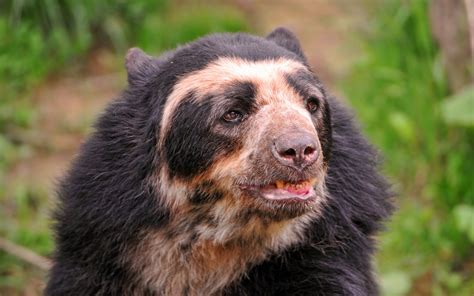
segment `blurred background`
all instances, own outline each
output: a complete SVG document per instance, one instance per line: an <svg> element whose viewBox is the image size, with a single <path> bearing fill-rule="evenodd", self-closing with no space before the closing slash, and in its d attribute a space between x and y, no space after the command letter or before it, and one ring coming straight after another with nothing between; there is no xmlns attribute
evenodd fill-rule
<svg viewBox="0 0 474 296"><path fill-rule="evenodd" d="M263 1L241 0L212 1L172 0L103 1L87 0L2 0L0 4L0 295L40 295L53 246L49 215L55 199L54 184L77 151L98 113L125 87L126 79L123 62L128 47L137 46L154 55L211 32L244 31L264 35L277 26L287 26L297 34L315 71L330 90L353 106L365 133L386 157L383 170L393 183L398 194L398 210L379 239L380 250L376 262L384 295L474 295L474 91L473 84L474 0L326 0Z"/></svg>

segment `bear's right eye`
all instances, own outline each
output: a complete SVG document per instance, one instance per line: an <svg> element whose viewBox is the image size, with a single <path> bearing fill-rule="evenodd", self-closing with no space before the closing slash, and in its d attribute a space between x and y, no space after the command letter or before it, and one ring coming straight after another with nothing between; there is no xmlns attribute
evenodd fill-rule
<svg viewBox="0 0 474 296"><path fill-rule="evenodd" d="M311 113L315 113L319 108L319 102L317 98L313 97L312 97L307 100L306 105L307 110Z"/></svg>
<svg viewBox="0 0 474 296"><path fill-rule="evenodd" d="M244 116L243 115L241 112L234 110L230 110L223 115L223 120L230 123L237 123L242 121Z"/></svg>

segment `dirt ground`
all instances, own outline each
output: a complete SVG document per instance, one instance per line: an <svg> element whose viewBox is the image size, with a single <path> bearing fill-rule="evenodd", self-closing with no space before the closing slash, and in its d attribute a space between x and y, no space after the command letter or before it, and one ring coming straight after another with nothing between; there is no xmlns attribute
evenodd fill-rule
<svg viewBox="0 0 474 296"><path fill-rule="evenodd" d="M91 126L94 120L107 103L117 96L125 85L125 73L118 72L114 69L106 68L97 71L97 65L92 68L88 66L85 70L78 73L52 77L35 91L33 97L34 110L37 118L33 130L28 132L29 137L28 142L33 148L29 156L18 162L8 174L8 180L13 183L17 181L28 184L33 188L51 193L51 198L55 197L53 191L57 178L62 174L77 151L87 132L91 130ZM91 56L92 60L97 55L107 58L108 52L102 51Z"/></svg>
<svg viewBox="0 0 474 296"><path fill-rule="evenodd" d="M331 90L335 91L335 82L346 74L349 65L360 55L354 36L356 30L364 24L363 11L354 1L344 0L335 0L331 1L325 0L295 0L291 1L279 0L263 0L261 1L253 1L254 7L251 15L253 23L259 32L266 34L276 27L284 26L290 29L297 35L301 42L305 53L314 71Z"/></svg>

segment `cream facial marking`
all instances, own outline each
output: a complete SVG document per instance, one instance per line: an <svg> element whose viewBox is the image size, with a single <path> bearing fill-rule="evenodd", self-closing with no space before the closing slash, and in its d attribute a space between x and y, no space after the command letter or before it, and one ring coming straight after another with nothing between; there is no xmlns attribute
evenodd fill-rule
<svg viewBox="0 0 474 296"><path fill-rule="evenodd" d="M205 68L188 74L183 77L177 82L168 98L164 108L160 131L160 143L169 128L172 116L180 102L192 91L196 94L195 98L202 98L204 94L215 92L224 89L226 85L236 81L250 81L255 84L257 88L262 94L258 96L264 99L268 102L260 101L256 102L260 104L268 103L272 100L277 99L282 92L286 93L286 99L299 98L296 92L286 83L285 76L298 71L308 71L304 65L296 61L282 58L277 59L252 62L238 58L220 58L211 63Z"/></svg>

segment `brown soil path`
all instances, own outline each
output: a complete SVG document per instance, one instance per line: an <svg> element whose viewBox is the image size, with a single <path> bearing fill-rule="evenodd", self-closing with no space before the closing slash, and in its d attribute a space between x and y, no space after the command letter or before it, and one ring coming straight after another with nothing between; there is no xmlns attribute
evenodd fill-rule
<svg viewBox="0 0 474 296"><path fill-rule="evenodd" d="M284 26L292 30L300 40L307 57L315 72L330 89L335 91L336 82L347 73L348 68L353 60L358 57L360 51L357 47L354 36L357 29L365 23L364 17L365 12L356 1L344 0L263 0L257 1L242 0L237 1L250 12L252 22L257 30L263 35L268 33L277 26Z"/></svg>

